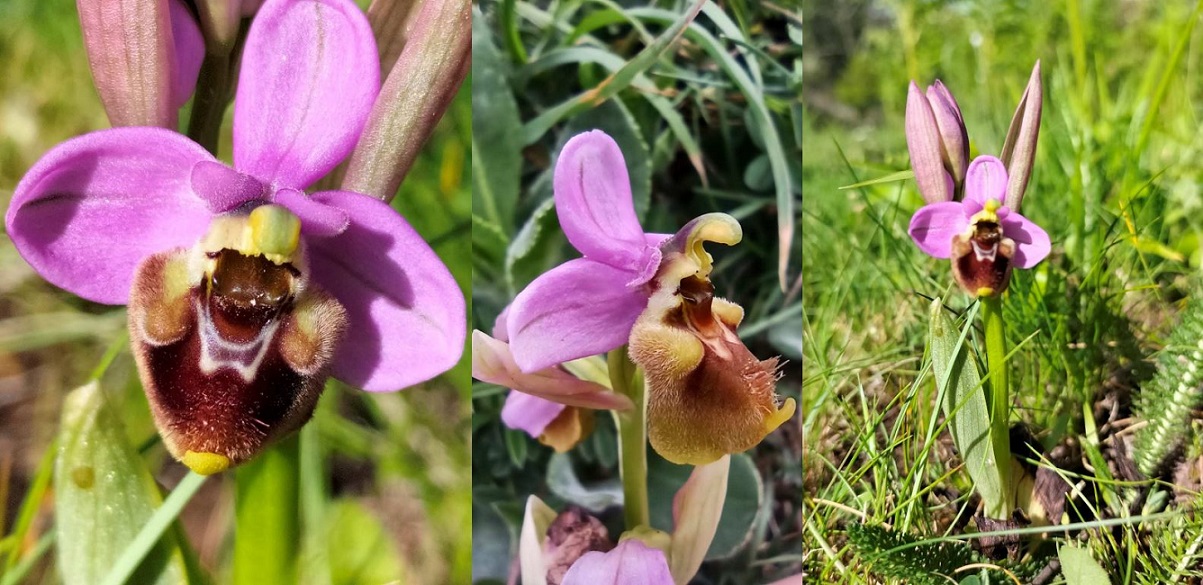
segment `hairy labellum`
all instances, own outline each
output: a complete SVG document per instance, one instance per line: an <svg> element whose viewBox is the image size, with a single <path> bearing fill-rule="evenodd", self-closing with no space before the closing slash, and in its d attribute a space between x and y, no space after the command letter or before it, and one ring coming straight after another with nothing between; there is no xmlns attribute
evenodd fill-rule
<svg viewBox="0 0 1203 585"><path fill-rule="evenodd" d="M1009 285L1015 248L1015 242L1004 235L1002 229L995 216L976 220L966 232L953 237L952 248L952 260L954 276L963 289L977 296L990 296L1001 294Z"/></svg>
<svg viewBox="0 0 1203 585"><path fill-rule="evenodd" d="M779 407L775 387L778 376L778 358L759 360L749 351L735 332L744 315L741 306L714 296L714 288L708 278L711 267L710 257L702 248L701 241L738 242L738 224L728 216L713 213L690 223L663 245L664 259L656 278L657 290L632 330L629 347L633 361L644 368L648 392L648 428L650 445L662 456L673 463L699 465L713 462L725 454L747 451L794 414L795 404L791 398Z"/></svg>
<svg viewBox="0 0 1203 585"><path fill-rule="evenodd" d="M274 441L299 428L311 416L323 386L335 346L346 327L345 310L334 298L308 283L302 248L298 244L299 222L280 207L265 204L245 216L221 217L214 221L207 236L191 250L177 249L149 256L137 269L130 303L129 324L138 370L158 428L171 454L198 473L215 473L250 459Z"/></svg>

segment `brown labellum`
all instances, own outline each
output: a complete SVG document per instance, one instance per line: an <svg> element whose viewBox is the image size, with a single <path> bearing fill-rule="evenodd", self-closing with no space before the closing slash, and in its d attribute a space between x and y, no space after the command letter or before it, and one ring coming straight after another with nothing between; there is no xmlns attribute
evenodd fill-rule
<svg viewBox="0 0 1203 585"><path fill-rule="evenodd" d="M990 296L1001 294L1009 284L1012 268L1012 260L1015 250L1015 242L1004 236L1000 225L996 222L983 220L974 223L968 232L954 236L952 244L952 261L954 277L964 290L976 296Z"/></svg>
<svg viewBox="0 0 1203 585"><path fill-rule="evenodd" d="M661 314L654 314L652 307L640 317L632 331L630 343L631 358L645 369L648 392L648 439L658 453L673 463L700 465L716 460L724 454L742 452L752 447L793 414L793 400L779 408L775 388L778 375L778 358L760 360L749 351L734 331L744 316L741 307L713 295L713 287L709 280L691 276L681 280L675 292L676 306Z"/></svg>
<svg viewBox="0 0 1203 585"><path fill-rule="evenodd" d="M292 262L275 262L260 254L247 254L231 249L203 252L178 249L147 257L137 269L129 307L129 328L138 369L156 424L170 453L200 474L215 473L248 460L278 439L301 427L311 416L327 376L327 370L337 342L346 328L345 311L334 298L312 285Z"/></svg>

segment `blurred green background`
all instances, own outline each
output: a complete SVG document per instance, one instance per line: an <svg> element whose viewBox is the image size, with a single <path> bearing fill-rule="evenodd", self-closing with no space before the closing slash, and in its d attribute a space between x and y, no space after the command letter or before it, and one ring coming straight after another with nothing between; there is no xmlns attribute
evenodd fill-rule
<svg viewBox="0 0 1203 585"><path fill-rule="evenodd" d="M317 472L302 476L301 550L303 583L377 584L401 578L406 583L463 583L469 579L471 547L469 412L468 354L453 371L404 392L368 394L331 381L314 418L302 431L302 449L317 465ZM125 327L124 308L89 304L44 282L24 263L6 237L0 235L0 503L0 571L14 579L13 562L31 563L24 582L57 582L53 549L40 548L54 527L53 496L44 483L50 468L38 467L59 427L59 413L65 392L84 383L110 345L121 349L102 381L103 390L122 415L126 433L164 486L172 487L185 472L159 445L130 355L121 345ZM49 148L68 138L109 126L92 84L72 0L6 0L0 3L0 207L5 207L23 173ZM404 183L394 204L448 265L466 295L470 284L471 82L465 84ZM210 479L180 516L192 546L216 582L227 581L232 542L233 476L228 473ZM230 160L229 111L219 157Z"/></svg>
<svg viewBox="0 0 1203 585"><path fill-rule="evenodd" d="M799 240L793 230L801 187L801 18L788 7L739 0L708 4L675 44L659 55L648 51L655 39L695 3L682 1L620 2L573 0L550 2L483 2L474 20L473 53L474 81L473 328L491 333L496 316L535 276L580 254L562 236L552 200L552 176L558 151L572 135L597 128L613 136L625 155L637 214L646 232L672 233L696 216L716 210L734 215L743 225L743 241L732 248L714 244L716 294L742 305L747 312L739 333L755 355L788 359L776 391L784 397L798 397L801 375ZM616 540L621 524L615 430L609 413L597 412L595 431L570 453L557 455L524 433L506 428L499 419L506 389L479 382L473 388L474 579L479 583L505 582L516 554L517 536L527 495L537 495L558 510L573 502L598 513ZM718 536L695 583L758 584L798 573L800 480L798 423L787 422L755 448L732 459L731 487ZM671 497L690 469L669 464L650 451L652 524L670 530ZM784 283L777 270L786 261Z"/></svg>
<svg viewBox="0 0 1203 585"><path fill-rule="evenodd" d="M1161 347L1183 303L1199 293L1203 197L1203 71L1200 2L1021 1L912 2L883 0L806 3L804 150L802 223L805 320L804 436L806 556L809 576L823 582L874 582L865 563L846 539L845 527L865 522L886 523L924 537L965 530L956 513L971 502L968 481L944 435L926 436L935 388L922 369L929 299L940 295L957 311L970 303L952 284L949 262L925 257L906 235L908 221L923 202L912 180L888 180L859 188L847 187L910 169L903 129L908 81L925 86L940 78L960 102L974 155L999 153L1010 120L1036 61L1042 62L1045 99L1035 168L1021 212L1045 228L1053 240L1053 254L1033 271L1016 271L1004 305L1010 348L1025 342L1010 362L1015 419L1031 425L1042 448L1079 443L1086 454L1110 455L1114 434L1131 424L1131 400L1148 374L1147 357ZM1198 567L1198 557L1179 544L1201 533L1174 523L1153 523L1090 538L1093 553L1113 575L1153 583L1173 576L1154 567ZM1105 517L1127 516L1105 469L1098 472ZM1199 453L1197 435L1186 459L1193 466ZM1183 498L1200 490L1191 482Z"/></svg>

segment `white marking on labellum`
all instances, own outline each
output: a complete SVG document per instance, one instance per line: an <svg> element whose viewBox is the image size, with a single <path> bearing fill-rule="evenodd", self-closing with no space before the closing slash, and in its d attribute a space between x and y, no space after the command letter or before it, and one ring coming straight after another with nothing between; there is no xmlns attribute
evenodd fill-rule
<svg viewBox="0 0 1203 585"><path fill-rule="evenodd" d="M204 374L211 376L223 368L231 368L240 375L245 382L249 383L253 381L278 328L278 321L274 320L262 329L256 339L244 344L227 341L218 332L205 303L197 302L195 304L201 327L200 336L201 346L199 367Z"/></svg>
<svg viewBox="0 0 1203 585"><path fill-rule="evenodd" d="M994 243L988 247L981 247L975 239L970 239L977 261L994 261L998 250L998 243Z"/></svg>

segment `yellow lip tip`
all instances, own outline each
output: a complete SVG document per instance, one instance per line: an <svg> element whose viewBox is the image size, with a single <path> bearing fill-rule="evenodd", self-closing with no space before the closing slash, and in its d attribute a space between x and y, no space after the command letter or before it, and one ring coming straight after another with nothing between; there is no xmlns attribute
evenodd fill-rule
<svg viewBox="0 0 1203 585"><path fill-rule="evenodd" d="M993 296L995 290L991 287L980 287L977 291L977 297L986 297Z"/></svg>
<svg viewBox="0 0 1203 585"><path fill-rule="evenodd" d="M787 398L778 410L765 419L764 424L766 434L775 430L786 421L790 419L794 414L796 410L796 401L792 398Z"/></svg>
<svg viewBox="0 0 1203 585"><path fill-rule="evenodd" d="M193 471L201 475L212 475L224 471L230 467L230 460L226 457L219 454L203 452L196 452L188 450L184 454L180 459L182 463Z"/></svg>

